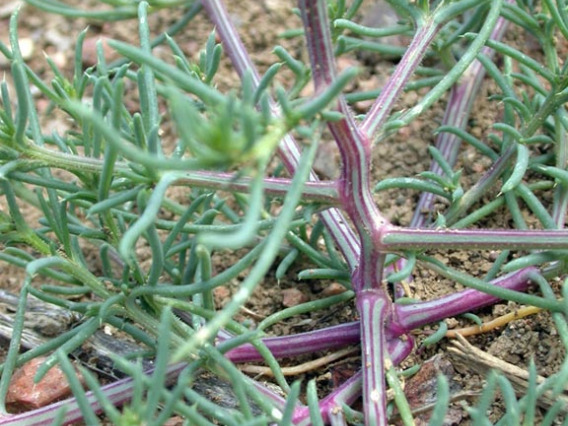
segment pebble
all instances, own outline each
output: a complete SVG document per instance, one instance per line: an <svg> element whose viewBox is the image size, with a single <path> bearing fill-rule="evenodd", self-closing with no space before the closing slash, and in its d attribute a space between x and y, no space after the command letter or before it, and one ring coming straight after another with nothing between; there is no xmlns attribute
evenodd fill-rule
<svg viewBox="0 0 568 426"><path fill-rule="evenodd" d="M163 425L164 426L181 426L184 424L184 420L182 417L178 416L174 416L167 420Z"/></svg>
<svg viewBox="0 0 568 426"><path fill-rule="evenodd" d="M342 285L336 282L334 282L329 285L321 292L321 296L327 297L337 295L342 293L346 291L346 288Z"/></svg>
<svg viewBox="0 0 568 426"><path fill-rule="evenodd" d="M216 300L220 303L222 303L228 300L231 296L231 292L228 288L224 286L219 286L221 287L216 287L213 291L214 296Z"/></svg>
<svg viewBox="0 0 568 426"><path fill-rule="evenodd" d="M283 299L282 304L286 307L292 307L308 301L308 296L303 293L299 290L295 288L291 288L287 289L282 290Z"/></svg>
<svg viewBox="0 0 568 426"><path fill-rule="evenodd" d="M391 6L387 0L378 0L377 1L368 3L370 5L363 10L363 19L362 24L369 27L376 28L382 28L392 26L394 26L400 19L393 8ZM378 40L383 43L395 46L404 46L406 43L404 37L395 35L371 40Z"/></svg>
<svg viewBox="0 0 568 426"><path fill-rule="evenodd" d="M35 49L35 44L32 38L26 37L19 39L19 45L22 56L24 60L28 60L31 59Z"/></svg>
<svg viewBox="0 0 568 426"><path fill-rule="evenodd" d="M28 362L14 372L11 380L5 402L15 410L22 411L40 408L71 395L71 390L68 384L66 376L58 366L52 367L38 383L34 383L34 377L39 368L47 358L39 357ZM84 383L83 377L77 372L80 382Z"/></svg>
<svg viewBox="0 0 568 426"><path fill-rule="evenodd" d="M35 44L32 38L28 37L21 37L19 40L19 45L22 56L25 62L31 58L35 49ZM10 63L7 58L0 54L0 68L5 68L9 67ZM9 42L3 39L2 41L9 47Z"/></svg>
<svg viewBox="0 0 568 426"><path fill-rule="evenodd" d="M88 67L93 66L97 64L97 44L100 40L102 43L103 55L106 61L110 62L117 57L116 52L107 44L108 38L98 35L94 36L86 37L83 44L83 64Z"/></svg>

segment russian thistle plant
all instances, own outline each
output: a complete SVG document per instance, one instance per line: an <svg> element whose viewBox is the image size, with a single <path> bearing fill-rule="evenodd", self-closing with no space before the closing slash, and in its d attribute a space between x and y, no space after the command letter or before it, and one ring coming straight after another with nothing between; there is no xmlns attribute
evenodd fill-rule
<svg viewBox="0 0 568 426"><path fill-rule="evenodd" d="M387 388L395 390L394 401L405 424L414 422L395 369L415 347L411 331L506 299L550 311L563 344L567 347L566 303L549 283L565 280L568 233L565 228L568 187L567 115L568 75L558 47L568 39L568 13L564 0L542 2L538 9L531 1L390 1L401 21L392 28L367 28L355 22L362 1L299 0L297 12L301 29L287 34L305 37L309 63L276 45L275 63L260 75L220 0L202 1L107 2L113 9L93 12L70 8L56 1L27 1L50 12L110 20L138 18L140 45L109 41L121 59L107 64L100 46L97 65L82 68L81 52L85 31L77 37L74 73L68 77L49 61L55 76L48 84L26 65L18 48L17 13L10 22L10 46L0 45L0 52L10 60L14 94L3 81L0 117L1 188L8 211L2 215L2 260L26 268L12 338L0 381L0 408L6 413L4 401L13 369L33 357L49 354L37 377L58 363L67 375L75 398L30 413L8 416L0 422L97 420L94 413L103 410L113 423L140 422L159 424L175 413L190 423L259 424L388 423ZM448 102L436 145L429 147L433 165L420 175L372 181L371 162L374 146L392 143L393 134L412 123L443 97ZM312 265L299 278L340 280L349 291L275 312L251 329L236 316L274 266L280 278L300 256ZM155 362L151 372L117 354L114 363L129 377L102 387L87 370L83 371L89 392L83 390L67 358L105 323L132 336ZM313 380L300 401L300 383L288 384L277 359L361 343L361 370L327 395L318 395ZM355 68L337 72L337 57L362 49L401 55L386 85L356 96L374 101L361 118L351 110L345 87L358 76ZM469 410L474 422L487 422L486 410L499 386L508 408L501 424L534 421L536 400L544 391L562 393L568 368L567 364L541 384L532 379L527 394L516 396L503 376L492 374L477 407ZM81 314L81 324L51 341L19 354L27 295ZM287 336L266 337L265 329L291 316L330 308L353 298L359 317L352 322ZM468 117L484 76L496 83L502 114L488 138L480 139L467 132ZM395 226L377 206L373 193L395 188L416 190L420 197L410 226ZM408 300L403 291L418 266L467 287L433 300ZM174 39L198 13L205 13L215 26L198 61L190 61ZM463 250L470 253L487 249L500 251L486 276L448 266L428 251ZM341 173L336 180L320 181L310 167L326 128L341 154ZM209 400L191 387L203 370L230 379L238 405L228 408ZM32 85L73 123L68 131L45 134L30 89ZM472 186L466 188L456 162L463 142L492 164ZM512 23L533 36L543 50L542 64L501 40L507 25ZM184 4L185 12L169 31L151 40L147 13ZM265 360L285 396L244 375L234 363ZM239 90L221 92L214 84L222 54L226 54L241 79ZM223 309L216 308L212 292L246 271L246 276ZM222 272L213 273L212 258L222 250L247 250ZM441 377L432 422L442 422L449 400L448 383ZM512 216L510 229L486 229L476 224L505 210ZM403 91L421 89L418 103L405 111L394 109ZM379 40L394 33L410 37L409 46L399 52ZM40 224L28 223L20 211L22 201L42 211ZM84 257L85 244L97 249L102 266L97 271ZM161 130L170 120L177 134L170 151ZM128 91L136 91L140 108L133 113L124 106ZM287 91L276 82L285 67L295 76ZM145 264L135 250L143 243L151 249L151 262ZM169 61L152 54L158 44L169 48ZM170 187L187 188L184 201L170 196ZM520 206L524 206L539 225L530 230ZM447 207L431 217L434 199L444 199ZM551 421L566 408L556 403L546 416ZM309 80L314 84L314 95L301 96ZM39 284L37 276L49 277L54 284ZM361 397L363 413L352 408ZM71 173L73 178L62 178L58 168ZM539 288L527 294L530 282Z"/></svg>

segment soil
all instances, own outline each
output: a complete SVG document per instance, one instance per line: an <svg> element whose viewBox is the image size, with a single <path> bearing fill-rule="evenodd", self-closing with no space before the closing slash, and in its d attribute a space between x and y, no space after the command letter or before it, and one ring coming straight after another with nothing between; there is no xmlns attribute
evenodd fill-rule
<svg viewBox="0 0 568 426"><path fill-rule="evenodd" d="M33 49L27 56L27 64L46 80L52 75L43 53L50 56L67 75L72 75L74 41L81 30L89 26L86 42L86 62L92 61L94 43L100 37L136 42L137 22L133 20L118 23L90 21L83 19L68 19L26 7L20 13L19 35L21 40L29 42ZM531 359L535 361L539 374L546 376L556 372L564 357L564 350L548 314L543 313L510 323L504 328L469 339L475 346L515 365L526 368ZM276 59L270 50L277 44L283 44L292 54L306 56L301 39L285 40L278 37L286 29L300 27L300 20L290 12L295 1L270 0L228 2L232 18L261 73ZM427 148L435 143L434 131L440 123L444 114L445 100L441 101L407 128L375 147L373 177L375 181L388 177L411 176L429 169L430 161ZM305 300L316 300L330 283L313 283L296 280L296 272L303 268L300 263L290 270L284 279L277 283L272 270L247 304L241 318L254 323L280 309L289 288L299 290L298 298ZM316 323L318 327L354 320L357 311L352 304L347 303L335 311L302 315L275 325L269 332L279 335L311 330ZM395 65L392 61L369 55L345 55L340 66L359 66L363 71L351 89L381 87ZM385 191L375 196L379 208L395 224L408 225L417 201L417 193L409 191ZM468 131L480 138L487 136L495 116L501 113L500 104L489 97L497 90L487 81L481 91L474 107ZM460 285L439 278L431 272L418 268L411 286L414 297L426 300L458 290ZM495 256L495 252L462 253L433 253L452 266L458 267L480 277L488 271ZM191 30L175 37L178 44L195 59L212 29L209 22L201 15L191 26ZM298 378L307 379L317 376L322 396L341 374L348 374L356 368L359 359L349 358ZM477 161L474 150L463 148L458 161L465 177L465 187L475 183L488 166L487 162ZM483 385L483 378L456 363L451 373L454 386L461 392L477 392ZM333 144L324 141L316 167L321 176L336 176L339 169L339 158ZM448 341L444 340L439 344L415 351L403 364L402 368L420 364L437 354L451 364L447 349ZM0 262L0 288L17 292L24 276L21 269ZM178 17L175 10L155 14L150 17L150 28L158 34ZM236 86L237 77L225 57L216 84L222 89ZM10 7L21 2L7 2L0 6L0 40L7 42ZM502 303L476 313L486 321L518 307L512 303ZM504 210L478 225L493 228L509 227L511 216ZM215 271L221 271L242 253L222 252L215 256ZM239 285L238 279L231 288L219 288L216 293L218 305L223 305ZM45 130L66 128L67 124L56 116L47 116L43 124ZM530 48L518 30L513 27L506 37L525 49ZM415 104L421 93L404 94L397 107L405 108ZM455 408L458 412L450 423L468 424L467 414L456 401ZM380 6L370 1L364 16L380 16ZM25 206L24 213L29 223L37 223L39 213ZM417 332L417 345L438 326L434 325ZM459 318L448 321L450 328L470 325L466 320ZM492 408L495 420L503 410L498 401ZM45 110L48 105L44 99L38 98L38 109ZM311 359L307 356L287 362L292 365ZM361 102L354 107L359 112L368 107L368 103ZM3 73L10 74L9 69L0 62ZM148 258L142 246L137 253ZM88 258L97 258L97 252L86 254ZM525 212L526 219L532 224L530 213ZM95 3L76 0L75 4ZM180 190L179 196L182 201L185 194ZM137 99L127 100L135 105ZM392 43L406 43L404 39ZM284 74L283 85L288 84ZM108 50L109 60L113 53ZM158 47L157 54L163 54Z"/></svg>

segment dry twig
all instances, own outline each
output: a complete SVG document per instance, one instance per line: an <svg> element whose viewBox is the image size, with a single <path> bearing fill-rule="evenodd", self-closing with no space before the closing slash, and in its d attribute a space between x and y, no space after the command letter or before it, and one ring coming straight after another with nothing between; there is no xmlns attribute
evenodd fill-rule
<svg viewBox="0 0 568 426"><path fill-rule="evenodd" d="M455 338L459 335L466 337L479 334L482 334L503 326L515 320L531 315L539 313L543 309L532 306L528 306L516 310L507 314L498 317L488 322L478 325L458 329L450 330L446 333L446 337Z"/></svg>
<svg viewBox="0 0 568 426"><path fill-rule="evenodd" d="M496 370L504 374L511 383L518 395L525 395L528 389L529 371L504 361L484 351L473 346L462 336L458 334L449 349L451 355L463 366L473 373L486 373L490 370ZM549 391L544 392L537 401L538 405L546 410L558 401L564 401L563 413L568 413L568 395L565 390L564 394L554 395ZM536 382L541 385L546 379L544 376L537 375Z"/></svg>
<svg viewBox="0 0 568 426"><path fill-rule="evenodd" d="M339 359L360 351L359 346L354 348L348 348L332 353L320 358L301 364L291 367L285 367L281 369L284 376L293 376L303 374L315 370ZM273 372L269 367L254 365L245 365L240 367L241 371L251 374L255 374L269 377L273 377Z"/></svg>

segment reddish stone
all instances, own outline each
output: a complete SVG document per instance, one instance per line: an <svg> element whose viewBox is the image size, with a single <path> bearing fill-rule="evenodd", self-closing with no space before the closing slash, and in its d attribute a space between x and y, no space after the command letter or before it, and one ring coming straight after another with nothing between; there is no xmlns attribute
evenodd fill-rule
<svg viewBox="0 0 568 426"><path fill-rule="evenodd" d="M71 395L71 391L65 375L59 367L55 366L49 370L43 378L38 383L34 383L34 377L38 369L47 358L38 357L25 364L14 372L11 380L6 398L6 403L15 411L24 411L43 407L55 401L62 399ZM83 377L77 372L80 382L83 383Z"/></svg>
<svg viewBox="0 0 568 426"><path fill-rule="evenodd" d="M333 282L324 289L321 293L322 296L327 297L337 295L343 293L347 290L344 286L336 282Z"/></svg>
<svg viewBox="0 0 568 426"><path fill-rule="evenodd" d="M283 299L282 304L286 307L292 307L308 301L308 297L303 293L299 290L295 288L291 288L282 290Z"/></svg>

